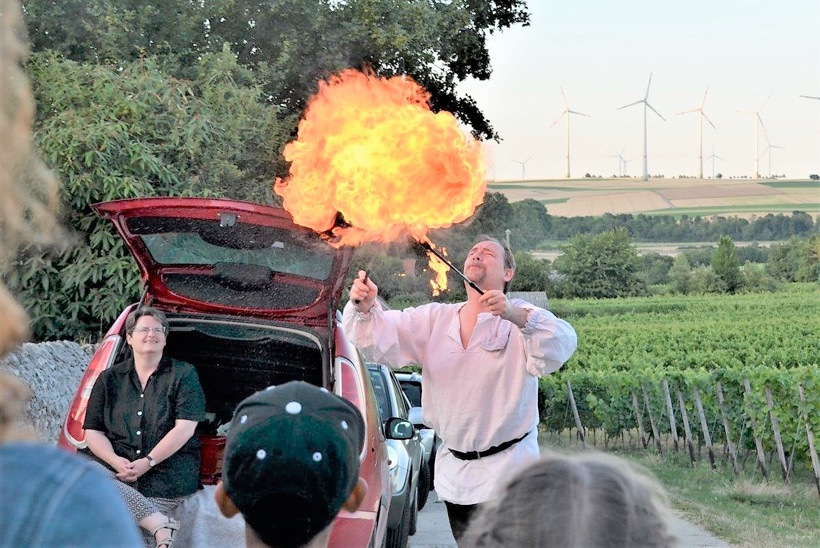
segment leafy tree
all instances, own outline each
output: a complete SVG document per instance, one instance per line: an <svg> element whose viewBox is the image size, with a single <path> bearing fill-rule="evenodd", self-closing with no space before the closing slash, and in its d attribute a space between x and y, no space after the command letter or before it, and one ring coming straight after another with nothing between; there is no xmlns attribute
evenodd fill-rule
<svg viewBox="0 0 820 548"><path fill-rule="evenodd" d="M742 279L740 272L739 263L736 254L736 248L732 239L726 235L720 238L717 248L712 255L711 266L714 273L722 282L724 286L729 293L734 293L741 287Z"/></svg>
<svg viewBox="0 0 820 548"><path fill-rule="evenodd" d="M641 275L647 285L656 285L667 284L669 277L669 273L674 261L672 257L652 252L641 254Z"/></svg>
<svg viewBox="0 0 820 548"><path fill-rule="evenodd" d="M727 289L722 279L718 277L710 266L702 266L692 270L690 281L690 293L698 294L715 293L725 293Z"/></svg>
<svg viewBox="0 0 820 548"><path fill-rule="evenodd" d="M556 269L563 277L561 291L564 297L585 297L606 298L639 295L645 293L645 287L638 274L640 267L640 259L626 229L621 228L616 230L598 235L579 235L574 237L567 246L561 246L565 254L555 260Z"/></svg>
<svg viewBox="0 0 820 548"><path fill-rule="evenodd" d="M778 290L780 286L777 281L766 273L764 266L747 262L743 267L741 272L743 280L742 284L744 291L753 292L773 292Z"/></svg>
<svg viewBox="0 0 820 548"><path fill-rule="evenodd" d="M468 78L487 80L492 72L486 41L488 35L516 25L529 25L529 17L524 0L475 0L452 2L397 2L390 0L273 0L261 3L255 0L215 0L201 3L188 0L59 0L25 0L25 9L34 51L55 50L76 61L126 63L148 56L164 56L174 68L170 73L178 77L187 77L187 68L202 55L220 51L225 41L241 63L264 73L268 83L265 90L275 104L298 116L319 81L344 68L370 66L380 75L410 75L430 92L433 110L450 110L478 136L496 139L497 135L472 98L458 93L456 84Z"/></svg>
<svg viewBox="0 0 820 548"><path fill-rule="evenodd" d="M63 222L76 234L72 246L45 255L31 248L22 256L13 270L4 274L32 316L36 339L92 337L106 327L127 304L139 296L140 284L136 266L108 221L101 221L92 211L91 204L115 199L167 195L227 196L265 201L273 168L260 165L277 157L275 141L281 129L274 112L260 101L262 91L251 71L238 65L230 52L205 55L192 72L197 79L185 82L166 75L153 57L122 66L88 65L66 60L51 52L33 54L29 67L39 105L36 141L46 162L61 175L66 217Z"/></svg>
<svg viewBox="0 0 820 548"><path fill-rule="evenodd" d="M676 256L673 265L670 269L668 275L674 291L677 293L686 294L690 292L691 286L691 267L686 255L682 253Z"/></svg>
<svg viewBox="0 0 820 548"><path fill-rule="evenodd" d="M506 196L499 192L486 192L483 204L479 207L473 217L465 228L470 239L474 238L481 234L486 234L497 238L503 242L505 238L505 230L511 226L514 221L513 219L514 211ZM466 248L464 251L466 257Z"/></svg>
<svg viewBox="0 0 820 548"><path fill-rule="evenodd" d="M820 234L805 239L795 238L785 243L774 246L770 249L769 260L766 265L766 273L778 280L788 282L796 281L801 282L815 282L820 281Z"/></svg>
<svg viewBox="0 0 820 548"><path fill-rule="evenodd" d="M544 291L551 294L549 277L550 263L544 259L537 259L527 252L515 252L516 268L516 273L511 286L514 291Z"/></svg>
<svg viewBox="0 0 820 548"><path fill-rule="evenodd" d="M511 247L515 249L524 249L529 250L534 249L548 236L551 220L544 205L533 199L527 199L511 203L512 214L511 233Z"/></svg>

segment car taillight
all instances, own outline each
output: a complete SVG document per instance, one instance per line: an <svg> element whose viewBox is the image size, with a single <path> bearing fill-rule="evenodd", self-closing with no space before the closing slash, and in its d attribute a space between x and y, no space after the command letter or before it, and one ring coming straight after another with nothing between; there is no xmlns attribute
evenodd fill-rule
<svg viewBox="0 0 820 548"><path fill-rule="evenodd" d="M85 431L83 427L89 397L95 383L101 372L111 366L117 345L121 338L119 335L113 335L106 338L95 353L81 382L80 388L75 395L63 425L63 430L57 444L68 450L84 449L87 445L85 438Z"/></svg>

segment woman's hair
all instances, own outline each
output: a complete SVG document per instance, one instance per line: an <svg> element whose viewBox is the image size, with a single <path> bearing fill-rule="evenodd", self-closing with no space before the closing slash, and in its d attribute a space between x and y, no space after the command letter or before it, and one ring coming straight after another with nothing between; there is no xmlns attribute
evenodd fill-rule
<svg viewBox="0 0 820 548"><path fill-rule="evenodd" d="M669 529L666 497L661 487L645 473L637 472L620 459L597 454L578 456L548 455L516 474L506 486L499 499L486 503L474 516L459 545L463 547L509 548L514 547L607 548L651 548L676 546L677 542Z"/></svg>
<svg viewBox="0 0 820 548"><path fill-rule="evenodd" d="M137 321L144 316L151 316L160 322L166 334L169 332L169 323L165 314L161 311L152 307L139 307L128 315L125 324L126 333L130 335L134 333Z"/></svg>
<svg viewBox="0 0 820 548"><path fill-rule="evenodd" d="M28 81L22 69L22 63L27 53L27 44L20 6L16 0L0 0L0 197L0 272L13 260L20 244L43 244L53 242L58 233L54 215L58 200L58 184L36 155L32 142L32 122L34 118L34 102ZM28 334L28 319L25 313L10 295L4 285L0 282L0 357L25 340Z"/></svg>

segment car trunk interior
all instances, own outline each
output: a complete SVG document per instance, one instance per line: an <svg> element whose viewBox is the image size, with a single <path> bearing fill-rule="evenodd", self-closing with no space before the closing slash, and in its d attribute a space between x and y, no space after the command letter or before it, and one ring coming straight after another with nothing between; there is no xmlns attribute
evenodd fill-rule
<svg viewBox="0 0 820 548"><path fill-rule="evenodd" d="M301 380L319 386L325 386L324 372L328 363L326 341L322 333L308 328L296 329L292 325L284 326L242 323L235 320L182 319L169 317L170 329L165 350L166 355L195 365L206 399L207 421L199 425L202 433L215 434L219 426L229 422L238 403L256 391L293 380Z"/></svg>

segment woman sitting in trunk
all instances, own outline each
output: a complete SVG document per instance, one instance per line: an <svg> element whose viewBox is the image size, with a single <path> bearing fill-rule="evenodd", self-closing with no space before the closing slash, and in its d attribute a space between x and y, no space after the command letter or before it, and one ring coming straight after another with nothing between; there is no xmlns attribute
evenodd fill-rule
<svg viewBox="0 0 820 548"><path fill-rule="evenodd" d="M200 453L198 440L194 435L198 422L205 418L205 397L193 365L163 356L169 322L161 311L144 306L131 313L126 320L127 341L133 352L133 357L116 364L101 373L90 395L84 426L89 450L113 478L138 524L153 535L157 548L171 546L180 523L166 515L199 488Z"/></svg>

